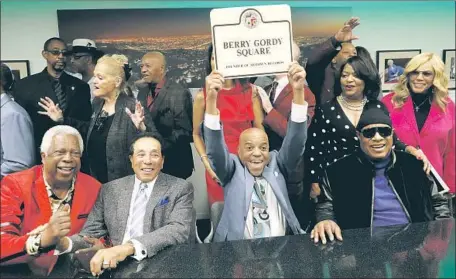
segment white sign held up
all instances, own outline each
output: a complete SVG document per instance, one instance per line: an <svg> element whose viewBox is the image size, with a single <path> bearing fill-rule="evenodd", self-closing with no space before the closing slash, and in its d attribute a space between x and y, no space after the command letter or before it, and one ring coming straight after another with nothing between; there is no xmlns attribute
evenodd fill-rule
<svg viewBox="0 0 456 279"><path fill-rule="evenodd" d="M216 69L223 74L226 79L243 78L255 76L273 75L283 73L287 73L288 66L293 61L292 52L292 34L291 11L289 5L272 5L268 6L259 6L213 9L210 14L211 21L212 39Z"/></svg>

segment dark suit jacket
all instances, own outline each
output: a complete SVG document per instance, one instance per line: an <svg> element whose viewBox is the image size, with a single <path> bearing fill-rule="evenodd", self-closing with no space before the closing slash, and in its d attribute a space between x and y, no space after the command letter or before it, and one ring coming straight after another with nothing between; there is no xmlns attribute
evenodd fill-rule
<svg viewBox="0 0 456 279"><path fill-rule="evenodd" d="M57 97L53 89L50 76L45 68L41 73L35 74L20 80L16 84L13 96L16 102L22 106L28 113L32 121L34 130L35 154L36 164L41 164L40 147L45 132L50 128L56 125L48 116L38 114L38 111L44 111L38 104L40 98L48 97L58 104ZM89 121L92 113L90 98L90 90L88 84L78 79L63 72L60 78L63 90L67 97L67 107L64 113L64 117L70 117L82 121Z"/></svg>
<svg viewBox="0 0 456 279"><path fill-rule="evenodd" d="M288 122L291 112L291 107L293 98L292 87L288 84L279 95L273 104L273 109L265 116L263 124L269 139L270 150L279 150L281 147L285 136L287 132ZM288 194L299 194L302 190L301 182L302 182L304 175L303 159L300 163L295 166L294 171L287 181L287 184L294 184L298 185L298 188L289 186L289 189L297 189L298 193L291 192ZM308 118L307 123L310 124L314 113L316 103L314 94L312 92L306 85L305 88L305 99L308 104ZM265 87L265 91L268 93L272 85Z"/></svg>
<svg viewBox="0 0 456 279"><path fill-rule="evenodd" d="M106 145L106 155L108 178L108 182L132 174L133 174L129 157L129 148L132 141L139 132L134 125L129 116L125 113L125 108L128 107L132 113L135 109L135 99L124 94L122 92L117 99L115 106L115 115L109 130ZM82 122L69 118L64 118L64 123L70 125L77 127L81 132L87 143L88 142L95 124L95 122L101 112L104 104L104 100L96 97L93 101L93 113L90 122ZM148 132L154 133L158 139L162 140L149 114L146 114L145 124ZM93 154L86 153L90 163L90 158ZM87 152L88 148L84 148Z"/></svg>
<svg viewBox="0 0 456 279"><path fill-rule="evenodd" d="M168 78L160 90L153 103L148 109L155 125L157 129L162 136L164 141L164 152L165 158L163 172L184 179L189 177L192 173L194 165L190 144L192 140L192 98L190 92L180 84ZM149 93L149 87L144 87L138 93L137 98L146 109L147 106L147 97Z"/></svg>
<svg viewBox="0 0 456 279"><path fill-rule="evenodd" d="M309 49L303 51L303 56L308 58L306 69L307 74L306 79L310 88L315 95L317 100L317 104L321 105L334 97L334 87L336 79L335 77L337 70L331 64L332 59L336 56L338 52L336 42L333 36L325 42L310 47Z"/></svg>

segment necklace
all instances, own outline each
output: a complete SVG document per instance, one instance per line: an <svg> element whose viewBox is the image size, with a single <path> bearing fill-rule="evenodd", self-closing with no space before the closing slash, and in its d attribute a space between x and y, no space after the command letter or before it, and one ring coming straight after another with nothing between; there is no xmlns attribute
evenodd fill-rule
<svg viewBox="0 0 456 279"><path fill-rule="evenodd" d="M416 104L413 100L412 98L412 101L415 106L415 111L418 112L420 108L423 104L425 104L426 101L429 101L430 104L430 99L429 97L425 99L420 105L416 105Z"/></svg>
<svg viewBox="0 0 456 279"><path fill-rule="evenodd" d="M356 111L362 111L364 107L367 102L367 98L365 96L363 99L360 103L356 104L351 103L346 100L342 95L339 95L337 98L338 100L341 105L349 110Z"/></svg>

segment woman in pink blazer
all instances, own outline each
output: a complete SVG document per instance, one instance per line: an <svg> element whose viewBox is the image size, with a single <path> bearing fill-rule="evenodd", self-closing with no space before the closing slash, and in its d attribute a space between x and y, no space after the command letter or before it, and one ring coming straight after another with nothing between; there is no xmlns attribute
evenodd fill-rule
<svg viewBox="0 0 456 279"><path fill-rule="evenodd" d="M422 149L427 158L449 187L451 193L455 194L455 104L448 96L448 78L444 73L444 64L438 56L432 53L422 53L412 58L407 65L404 72L400 77L399 82L392 93L386 96L382 100L389 110L395 132L402 142Z"/></svg>

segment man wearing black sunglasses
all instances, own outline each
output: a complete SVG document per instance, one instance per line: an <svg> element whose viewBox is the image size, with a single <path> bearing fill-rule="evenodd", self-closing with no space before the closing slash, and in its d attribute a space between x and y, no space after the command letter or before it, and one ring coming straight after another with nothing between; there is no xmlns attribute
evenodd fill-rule
<svg viewBox="0 0 456 279"><path fill-rule="evenodd" d="M64 72L66 64L66 57L69 53L65 42L59 38L54 37L47 40L44 44L42 55L47 64L46 68L41 72L27 77L18 81L15 87L13 94L15 101L23 107L30 116L33 124L34 131L36 164L41 164L40 159L39 146L44 133L50 128L57 124L48 117L39 112L44 110L40 107L39 102L47 97L53 100L63 111L65 117L70 117L82 121L89 121L92 113L90 98L90 90L88 84ZM83 165L82 170L86 169L83 157Z"/></svg>
<svg viewBox="0 0 456 279"><path fill-rule="evenodd" d="M392 124L387 109L380 101L369 101L365 106L357 126L358 135L360 142L360 149L356 152L343 158L327 167L323 178L322 189L316 211L317 223L311 233L311 237L316 242L326 243L326 235L331 242L335 239L342 240L341 230L366 227L376 227L396 225L401 225L414 222L422 222L451 217L447 199L438 190L437 185L433 178L427 175L423 169L423 163L410 154L393 149L393 133Z"/></svg>

